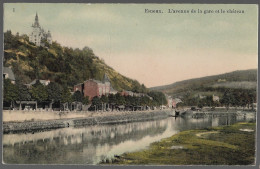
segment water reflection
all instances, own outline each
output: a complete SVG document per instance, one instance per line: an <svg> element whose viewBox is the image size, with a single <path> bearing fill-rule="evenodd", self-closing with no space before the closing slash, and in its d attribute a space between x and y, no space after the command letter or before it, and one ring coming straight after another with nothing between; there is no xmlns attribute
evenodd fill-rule
<svg viewBox="0 0 260 169"><path fill-rule="evenodd" d="M79 128L66 128L54 130L35 133L19 134L3 134L3 154L4 162L10 164L96 164L101 160L118 154L118 155L128 151L134 151L146 148L151 143L170 136L180 131L191 129L198 129L212 126L229 125L237 122L253 120L256 119L254 115L247 114L246 116L238 116L230 115L219 117L215 117L211 116L206 118L195 119L191 118L186 119L180 118L175 119L171 118L154 121L129 123L125 124L88 126Z"/></svg>

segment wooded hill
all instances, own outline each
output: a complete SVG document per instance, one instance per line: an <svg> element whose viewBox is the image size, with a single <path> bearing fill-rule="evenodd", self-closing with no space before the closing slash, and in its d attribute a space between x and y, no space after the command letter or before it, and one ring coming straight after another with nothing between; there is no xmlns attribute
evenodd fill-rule
<svg viewBox="0 0 260 169"><path fill-rule="evenodd" d="M250 90L254 90L256 93L257 81L257 69L252 69L248 70L241 70L223 74L191 79L182 81L174 83L169 85L161 86L150 88L150 90L155 91L161 91L170 95L174 97L183 97L188 94L189 95L193 97L195 96L202 95L210 95L214 94L219 96L223 95L223 91L226 89L235 89Z"/></svg>
<svg viewBox="0 0 260 169"><path fill-rule="evenodd" d="M56 42L49 44L45 41L45 47L38 47L31 43L27 35L18 35L20 34L13 35L10 30L4 33L4 66L8 67L11 66L17 80L24 84L30 83L33 79L48 79L63 86L67 86L71 88L75 85L91 78L98 80L102 80L105 73L107 74L111 81L113 88L119 91L126 90L130 90L136 92L147 92L147 88L143 84L141 85L138 81L126 77L117 72L111 67L106 64L103 60L96 56L91 48L85 47L82 49L74 49L62 46Z"/></svg>

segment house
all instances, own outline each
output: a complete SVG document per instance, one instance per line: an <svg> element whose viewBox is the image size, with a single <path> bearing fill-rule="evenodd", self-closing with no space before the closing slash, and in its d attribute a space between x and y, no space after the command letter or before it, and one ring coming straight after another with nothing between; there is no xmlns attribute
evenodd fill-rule
<svg viewBox="0 0 260 169"><path fill-rule="evenodd" d="M90 79L74 86L74 92L79 91L82 93L83 93L84 97L88 96L91 101L92 99L92 98L96 96L101 97L102 95L115 94L118 92L116 90L112 88L109 77L105 74L103 80L103 81L96 80L92 79Z"/></svg>
<svg viewBox="0 0 260 169"><path fill-rule="evenodd" d="M3 67L3 79L10 79L12 84L15 84L15 77L13 72L11 68L7 67Z"/></svg>
<svg viewBox="0 0 260 169"><path fill-rule="evenodd" d="M214 93L212 98L213 102L217 102L218 100L218 103L220 99L219 96L215 96Z"/></svg>
<svg viewBox="0 0 260 169"><path fill-rule="evenodd" d="M218 79L218 82L226 82L226 79Z"/></svg>
<svg viewBox="0 0 260 169"><path fill-rule="evenodd" d="M175 98L174 100L176 103L177 104L181 102L182 102L182 100L178 98Z"/></svg>
<svg viewBox="0 0 260 169"><path fill-rule="evenodd" d="M121 93L122 96L134 96L134 92L125 90L124 89Z"/></svg>
<svg viewBox="0 0 260 169"><path fill-rule="evenodd" d="M118 93L118 91L111 87L110 88L110 94L113 94L114 95Z"/></svg>
<svg viewBox="0 0 260 169"><path fill-rule="evenodd" d="M176 107L177 104L181 102L182 102L182 100L178 98L176 98L172 100L172 106L175 107Z"/></svg>

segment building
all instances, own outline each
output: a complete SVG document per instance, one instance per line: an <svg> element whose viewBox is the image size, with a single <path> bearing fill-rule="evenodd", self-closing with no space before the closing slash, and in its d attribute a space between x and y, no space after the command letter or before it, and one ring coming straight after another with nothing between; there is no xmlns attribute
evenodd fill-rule
<svg viewBox="0 0 260 169"><path fill-rule="evenodd" d="M79 91L82 93L83 93L84 97L88 96L90 100L94 97L96 96L101 97L103 95L116 94L117 92L116 90L112 88L109 77L105 74L104 77L103 81L96 80L92 79L90 79L74 86L74 92Z"/></svg>
<svg viewBox="0 0 260 169"><path fill-rule="evenodd" d="M218 79L218 82L226 82L226 79Z"/></svg>
<svg viewBox="0 0 260 169"><path fill-rule="evenodd" d="M49 44L52 44L52 37L50 31L47 32L47 34L41 26L40 27L38 16L36 12L35 20L31 27L32 27L32 31L29 36L29 41L33 43L37 46L42 46L46 45L44 43L45 39Z"/></svg>
<svg viewBox="0 0 260 169"><path fill-rule="evenodd" d="M124 89L121 93L122 96L134 96L134 92L125 90Z"/></svg>
<svg viewBox="0 0 260 169"><path fill-rule="evenodd" d="M220 99L219 96L215 96L214 93L212 98L214 103L215 102L219 102Z"/></svg>
<svg viewBox="0 0 260 169"><path fill-rule="evenodd" d="M201 99L203 99L207 97L205 96L200 94L197 96Z"/></svg>
<svg viewBox="0 0 260 169"><path fill-rule="evenodd" d="M7 67L3 67L3 79L10 79L12 84L15 84L15 77L13 72L11 68Z"/></svg>
<svg viewBox="0 0 260 169"><path fill-rule="evenodd" d="M172 105L174 108L178 105L177 104L182 102L182 100L178 98L174 98L173 100L172 98Z"/></svg>
<svg viewBox="0 0 260 169"><path fill-rule="evenodd" d="M171 96L166 95L167 97L168 107L170 108L175 107L175 105Z"/></svg>

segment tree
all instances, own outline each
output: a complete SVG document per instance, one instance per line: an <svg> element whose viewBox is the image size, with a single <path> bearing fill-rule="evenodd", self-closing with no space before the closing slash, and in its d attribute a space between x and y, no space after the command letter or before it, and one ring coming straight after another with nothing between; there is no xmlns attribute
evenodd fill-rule
<svg viewBox="0 0 260 169"><path fill-rule="evenodd" d="M63 106L64 111L66 109L68 109L69 103L73 102L72 101L72 98L69 88L66 86L65 85L62 89L61 98L61 102Z"/></svg>
<svg viewBox="0 0 260 169"><path fill-rule="evenodd" d="M116 104L116 100L115 95L111 94L109 94L108 99L109 104Z"/></svg>
<svg viewBox="0 0 260 169"><path fill-rule="evenodd" d="M7 30L4 34L4 49L6 50L12 48L12 45L11 44L13 40L13 36L11 30Z"/></svg>
<svg viewBox="0 0 260 169"><path fill-rule="evenodd" d="M17 100L20 101L20 108L18 109L21 109L21 101L27 101L31 100L31 95L28 88L24 85L20 83L17 83L18 92L18 96Z"/></svg>
<svg viewBox="0 0 260 169"><path fill-rule="evenodd" d="M51 44L45 43L48 48L44 47L38 47L29 42L29 37L25 35L21 35L17 36L13 35L11 31L6 31L4 34L4 48L5 50L4 55L5 59L4 62L5 66L12 66L15 75L22 79L23 83L28 83L33 79L50 79L61 85L65 84L72 88L76 84L80 83L85 80L90 78L98 80L102 80L104 72L110 75L112 87L118 91L124 89L139 92L145 93L148 89L143 84L141 85L138 81L130 79L118 73L112 68L107 65L100 59L96 57L92 49L88 47L84 47L83 49L75 49L62 46L56 42L54 42Z"/></svg>
<svg viewBox="0 0 260 169"><path fill-rule="evenodd" d="M61 97L61 103L71 103L72 101L72 97L69 89L66 85L64 88L63 86Z"/></svg>
<svg viewBox="0 0 260 169"><path fill-rule="evenodd" d="M80 102L84 101L83 100L83 94L79 91L77 91L73 94L72 99L73 97L73 101Z"/></svg>
<svg viewBox="0 0 260 169"><path fill-rule="evenodd" d="M83 98L82 102L84 105L88 105L89 103L89 97L87 96Z"/></svg>
<svg viewBox="0 0 260 169"><path fill-rule="evenodd" d="M102 103L108 103L108 97L106 95L102 95L100 99Z"/></svg>
<svg viewBox="0 0 260 169"><path fill-rule="evenodd" d="M164 94L164 93L156 91L152 91L147 94L151 97L152 97L155 102L156 106L162 105L166 105L167 104L167 100Z"/></svg>
<svg viewBox="0 0 260 169"><path fill-rule="evenodd" d="M212 94L211 96L206 96L206 105L209 106L214 106L213 98Z"/></svg>
<svg viewBox="0 0 260 169"><path fill-rule="evenodd" d="M96 96L92 98L92 106L96 107L95 108L95 110L98 110L100 106L102 103L99 97L97 96Z"/></svg>
<svg viewBox="0 0 260 169"><path fill-rule="evenodd" d="M117 93L115 96L117 106L118 105L125 105L126 101L125 103L125 99L122 95L121 97L121 94Z"/></svg>
<svg viewBox="0 0 260 169"><path fill-rule="evenodd" d="M134 104L134 100L133 96L128 95L128 96L125 97L125 101L126 105L131 106L135 105Z"/></svg>
<svg viewBox="0 0 260 169"><path fill-rule="evenodd" d="M48 95L48 99L50 102L50 108L52 108L52 104L55 102L59 102L61 101L62 89L60 85L56 83L52 82L51 81L47 87L46 86Z"/></svg>
<svg viewBox="0 0 260 169"><path fill-rule="evenodd" d="M227 109L229 109L230 105L234 103L234 97L230 90L229 89L225 91L223 96L221 100L221 103L224 104Z"/></svg>
<svg viewBox="0 0 260 169"><path fill-rule="evenodd" d="M28 88L24 85L18 85L18 99L16 100L23 101L27 101L31 100L31 96Z"/></svg>
<svg viewBox="0 0 260 169"><path fill-rule="evenodd" d="M4 102L10 105L10 108L13 108L14 106L14 101L16 101L17 100L19 96L18 95L18 90L17 86L11 83L10 79L4 79Z"/></svg>
<svg viewBox="0 0 260 169"><path fill-rule="evenodd" d="M31 95L33 99L40 103L44 103L42 102L47 101L48 97L48 94L46 88L43 84L42 85L38 79L35 84L32 87L30 91Z"/></svg>
<svg viewBox="0 0 260 169"><path fill-rule="evenodd" d="M249 96L248 103L248 109L250 104L251 106L252 110L254 108L253 103L257 102L256 101L256 92L255 92L251 90L249 90L248 93L248 98Z"/></svg>

